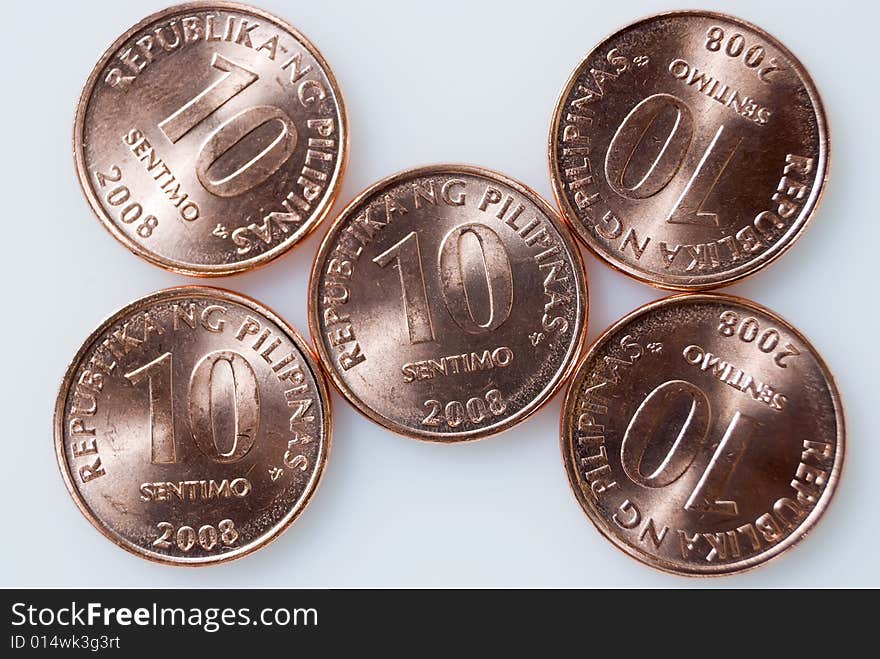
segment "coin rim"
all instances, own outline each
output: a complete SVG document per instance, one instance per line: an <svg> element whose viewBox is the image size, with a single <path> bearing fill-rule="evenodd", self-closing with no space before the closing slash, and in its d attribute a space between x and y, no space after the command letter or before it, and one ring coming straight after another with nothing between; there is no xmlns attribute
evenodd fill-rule
<svg viewBox="0 0 880 659"><path fill-rule="evenodd" d="M57 464L66 487L78 509L99 532L119 547L141 558L165 565L189 567L199 567L224 563L244 557L266 546L290 527L308 505L321 482L332 446L332 412L329 391L317 360L309 344L297 330L264 304L248 296L223 288L200 285L184 285L162 289L131 301L103 320L82 344L67 367L56 400L53 422L54 445ZM316 383L319 401L324 401L322 430L325 438L322 456L302 495L296 500L302 503L293 508L267 532L255 538L246 545L226 553L214 556L194 558L174 557L155 553L130 541L114 531L93 512L75 485L65 453L64 424L66 402L75 376L85 355L112 325L124 318L152 304L191 296L231 302L245 307L275 323L287 336L300 352Z"/></svg>
<svg viewBox="0 0 880 659"><path fill-rule="evenodd" d="M79 96L75 114L73 136L73 153L78 182L91 209L104 228L132 253L161 268L180 274L204 278L234 275L264 266L306 239L326 218L336 201L341 190L349 154L349 125L344 98L339 84L331 68L315 45L291 24L273 14L246 4L224 0L196 0L169 7L151 14L139 21L115 40L103 53L91 72ZM100 73L117 50L137 32L163 18L192 11L204 11L210 9L226 10L248 13L274 23L282 30L288 32L317 61L328 81L335 96L339 112L340 152L334 172L328 184L329 193L304 224L305 229L295 241L286 240L256 256L232 263L208 264L187 264L162 256L136 241L119 228L100 203L90 180L84 154L84 126L89 103Z"/></svg>
<svg viewBox="0 0 880 659"><path fill-rule="evenodd" d="M846 424L845 413L836 380L824 359L809 339L799 330L778 314L764 306L751 300L731 294L714 292L675 294L644 304L611 325L595 339L578 365L566 391L560 414L560 445L563 463L569 485L584 514L599 532L616 547L632 559L659 571L678 576L703 578L738 575L765 565L792 549L819 523L835 495L843 471L846 453ZM566 421L570 407L575 404L585 366L612 336L635 319L659 309L690 301L741 305L752 311L765 314L800 340L810 351L827 383L835 413L837 427L835 460L827 484L815 506L793 531L780 542L752 557L732 563L689 569L641 550L623 540L610 529L610 524L596 511L592 500L585 495L568 445Z"/></svg>
<svg viewBox="0 0 880 659"><path fill-rule="evenodd" d="M552 114L548 139L548 166L552 191L562 217L579 241L589 249L591 253L615 270L636 280L664 291L683 292L701 292L728 286L748 278L774 263L793 246L812 222L827 190L831 164L832 144L830 128L824 102L817 86L804 64L776 37L755 24L728 13L704 10L675 10L649 15L623 26L601 39L578 63L560 91ZM607 252L587 238L590 234L578 219L565 194L564 186L559 175L560 167L555 148L555 139L564 113L565 101L581 70L597 50L622 33L655 20L676 17L714 18L739 24L754 31L778 49L789 59L812 101L816 116L819 139L819 160L821 172L805 205L801 225L788 239L775 245L755 259L729 270L722 271L709 276L695 275L692 279L701 279L692 283L663 280L663 273L642 271L621 260L616 260Z"/></svg>
<svg viewBox="0 0 880 659"><path fill-rule="evenodd" d="M589 287L582 254L556 210L536 192L528 186L497 171L479 166L459 163L437 163L403 169L372 184L353 198L336 217L325 234L313 261L309 279L308 298L308 321L310 334L322 367L339 393L364 416L401 437L442 444L453 444L476 441L495 436L526 420L549 402L570 376L584 349L589 316ZM318 318L318 288L321 271L339 229L366 199L380 190L418 177L445 174L465 174L496 181L517 191L531 201L551 219L561 239L572 255L575 277L582 285L581 312L578 316L581 325L575 329L576 342L569 347L568 361L533 400L518 412L493 425L456 434L423 431L398 424L371 408L358 398L339 375L333 359L324 346Z"/></svg>

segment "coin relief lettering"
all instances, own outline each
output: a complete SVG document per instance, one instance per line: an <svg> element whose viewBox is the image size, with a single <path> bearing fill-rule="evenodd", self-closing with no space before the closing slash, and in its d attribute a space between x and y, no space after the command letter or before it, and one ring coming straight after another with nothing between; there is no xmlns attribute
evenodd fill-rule
<svg viewBox="0 0 880 659"><path fill-rule="evenodd" d="M122 183L122 172L118 166L114 165L110 169L110 173L106 174L96 171L95 176L99 186L106 189L104 198L108 206L117 210L119 220L124 224L133 226L137 236L144 239L150 238L159 225L157 217L151 214L145 214L143 205L132 199L132 193L128 186ZM107 185L110 183L119 183L116 185Z"/></svg>
<svg viewBox="0 0 880 659"><path fill-rule="evenodd" d="M481 371L506 368L514 362L514 353L512 349L506 346L500 346L491 350L487 348L481 352L472 352L455 355L451 355L405 363L401 367L404 382L407 383Z"/></svg>
<svg viewBox="0 0 880 659"><path fill-rule="evenodd" d="M219 480L211 479L189 480L173 482L168 481L146 482L139 486L141 500L147 502L151 501L160 502L169 501L173 502L200 501L222 498L245 498L252 491L253 486L250 480L244 477L236 477L231 479L225 478Z"/></svg>
<svg viewBox="0 0 880 659"><path fill-rule="evenodd" d="M723 574L758 565L800 540L807 520L825 506L839 474L843 438L839 402L834 385L819 357L787 323L751 302L719 295L692 295L667 298L648 305L626 317L598 339L573 382L563 410L563 453L572 486L585 511L617 546L650 565L681 574ZM801 346L798 354L776 364L780 345L790 340Z"/></svg>
<svg viewBox="0 0 880 659"><path fill-rule="evenodd" d="M765 83L770 84L778 74L786 69L776 57L772 57L765 63L767 48L762 43L754 43L747 46L746 38L739 31L729 35L725 33L724 29L716 25L711 27L707 30L705 47L708 51L722 53L733 59L742 58L742 62L747 68L755 70L758 79Z"/></svg>
<svg viewBox="0 0 880 659"><path fill-rule="evenodd" d="M692 65L685 60L680 58L671 60L668 66L668 70L672 77L678 80L731 110L738 116L749 120L760 126L767 125L773 113L771 109L761 105L754 99L738 91L730 85L724 83L711 74Z"/></svg>
<svg viewBox="0 0 880 659"><path fill-rule="evenodd" d="M729 310L720 313L718 331L723 337L736 337L741 341L748 344L754 343L760 352L773 355L773 363L780 368L787 368L790 359L800 354L800 350L788 340L784 340L779 330L773 327L762 328L760 322L756 318L748 317L741 319L738 314Z"/></svg>
<svg viewBox="0 0 880 659"><path fill-rule="evenodd" d="M601 44L580 64L561 97L554 116L550 152L554 193L577 235L602 258L636 278L661 287L682 290L708 288L749 275L780 254L796 239L815 209L827 166L827 135L822 104L804 68L767 34L733 19L706 12L683 11L649 18L624 28ZM699 49L690 36L695 29L706 35Z"/></svg>
<svg viewBox="0 0 880 659"><path fill-rule="evenodd" d="M174 7L149 17L146 26L122 36L102 59L86 87L79 105L75 143L79 171L97 169L87 163L115 163L127 192L104 188L100 180L85 191L101 220L130 249L161 266L197 275L230 274L273 258L307 234L326 213L338 189L347 140L347 128L340 96L329 69L313 46L285 23L258 10L203 7L183 15Z"/></svg>
<svg viewBox="0 0 880 659"><path fill-rule="evenodd" d="M465 425L478 425L494 417L501 417L507 410L507 406L500 391L492 388L481 397L473 397L464 402L455 400L444 402L432 399L424 402L424 407L429 410L422 422L425 426L436 427L444 426L450 429L455 429Z"/></svg>
<svg viewBox="0 0 880 659"><path fill-rule="evenodd" d="M278 533L306 502L326 459L328 422L326 392L322 390L316 364L284 325L250 301L216 289L188 287L166 290L132 304L100 328L73 367L59 398L59 456L74 495L99 529L120 539L125 547L154 560L177 562L208 562L251 551Z"/></svg>
<svg viewBox="0 0 880 659"><path fill-rule="evenodd" d="M186 554L198 544L206 552L222 546L231 547L235 545L239 535L232 520L224 519L219 522L216 527L210 524L202 525L196 528L186 525L177 528L172 524L163 521L157 524L157 529L162 534L151 543L153 547L166 550L175 547Z"/></svg>
<svg viewBox="0 0 880 659"><path fill-rule="evenodd" d="M554 383L569 364L564 355L580 344L585 302L583 276L577 254L552 212L532 193L494 173L462 166L438 166L408 171L377 184L343 212L325 238L314 267L311 283L310 328L337 384L344 382L360 409L404 434L434 441L456 441L488 435L544 398L544 377Z"/></svg>

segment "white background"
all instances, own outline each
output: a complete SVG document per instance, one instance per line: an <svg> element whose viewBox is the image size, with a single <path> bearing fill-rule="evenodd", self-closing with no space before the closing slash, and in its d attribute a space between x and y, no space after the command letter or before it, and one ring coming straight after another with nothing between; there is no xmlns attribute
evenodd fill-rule
<svg viewBox="0 0 880 659"><path fill-rule="evenodd" d="M60 478L53 451L52 410L64 368L83 340L102 319L137 296L194 280L162 271L128 253L96 221L77 184L71 152L72 121L80 88L106 45L164 1L4 3L2 137L3 345L2 400L2 586L788 586L817 585L880 586L877 479L880 460L876 291L878 220L874 196L878 190L876 38L871 35L880 17L875 3L786 1L704 2L705 6L748 18L781 39L808 67L826 101L833 141L829 190L810 228L778 263L728 291L760 301L790 320L814 341L838 377L848 418L848 456L839 492L823 521L797 549L757 571L726 579L692 580L660 574L626 557L596 533L569 491L558 446L559 395L533 419L496 438L466 445L440 446L398 438L366 420L334 393L334 445L322 485L303 516L276 541L244 560L203 569L171 568L136 558L105 540L76 509ZM350 118L351 146L348 170L334 214L365 186L397 170L429 162L460 161L495 168L521 180L551 199L545 147L550 118L560 88L582 56L607 34L642 15L677 7L666 2L535 1L347 2L257 0L262 7L293 23L321 49L340 81ZM308 240L263 270L210 282L252 295L272 307L306 334L307 272L327 222ZM587 256L590 296L589 340L620 316L663 293L629 279Z"/></svg>

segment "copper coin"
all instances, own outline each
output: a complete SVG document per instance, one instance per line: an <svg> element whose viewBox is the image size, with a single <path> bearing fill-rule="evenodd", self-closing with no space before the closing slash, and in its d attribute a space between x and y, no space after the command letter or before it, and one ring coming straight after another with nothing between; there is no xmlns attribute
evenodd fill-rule
<svg viewBox="0 0 880 659"><path fill-rule="evenodd" d="M318 50L292 26L266 12L240 4L213 1L178 5L151 15L120 36L102 56L85 85L77 108L74 133L74 153L79 180L91 207L108 230L132 252L166 269L197 276L226 275L258 266L282 254L314 229L328 212L339 189L347 152L348 128L341 94L332 73Z"/></svg>
<svg viewBox="0 0 880 659"><path fill-rule="evenodd" d="M839 480L844 457L844 418L839 394L829 369L805 336L776 314L750 301L726 295L696 294L671 297L645 305L616 323L597 340L577 369L562 410L562 453L569 480L578 501L597 528L620 549L649 566L684 575L722 575L753 568L791 548L816 524L828 505Z"/></svg>
<svg viewBox="0 0 880 659"><path fill-rule="evenodd" d="M64 480L78 507L94 526L117 545L147 559L174 565L205 565L233 559L255 551L280 534L300 514L314 492L324 468L330 444L330 414L328 392L318 366L302 337L279 317L251 299L220 289L189 286L164 290L133 302L106 320L83 344L67 371L58 396L54 420L56 453Z"/></svg>
<svg viewBox="0 0 880 659"><path fill-rule="evenodd" d="M609 264L646 283L674 290L697 290L726 285L758 271L790 247L813 216L826 181L829 152L828 128L821 99L804 67L784 45L758 27L726 15L701 11L681 11L653 16L623 28L599 44L574 71L557 102L548 142L553 191L566 219L583 242Z"/></svg>
<svg viewBox="0 0 880 659"><path fill-rule="evenodd" d="M582 345L587 307L586 281L578 249L549 205L527 187L495 172L463 165L440 165L407 170L377 183L357 197L333 223L318 252L310 281L309 326L321 360L343 395L365 415L395 432L418 439L445 442L480 439L509 428L539 408L549 398L570 371Z"/></svg>

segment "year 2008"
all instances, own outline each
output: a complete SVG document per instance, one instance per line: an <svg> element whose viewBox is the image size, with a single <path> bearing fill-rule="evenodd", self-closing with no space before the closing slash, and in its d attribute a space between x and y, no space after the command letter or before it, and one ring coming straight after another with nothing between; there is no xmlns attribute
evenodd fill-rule
<svg viewBox="0 0 880 659"><path fill-rule="evenodd" d="M501 416L508 410L499 389L491 389L482 397L471 397L464 402L455 400L445 402L433 399L426 400L423 406L429 410L422 423L427 426L438 427L443 425L453 428L461 426L468 423L479 424L486 420Z"/></svg>
<svg viewBox="0 0 880 659"><path fill-rule="evenodd" d="M239 537L233 521L229 519L222 519L216 527L208 524L201 526L197 531L194 527L185 525L178 528L167 522L159 522L156 527L162 532L161 536L155 539L151 545L161 549L171 549L175 544L180 551L186 553L193 549L197 544L207 552L218 546L229 547L234 546Z"/></svg>

